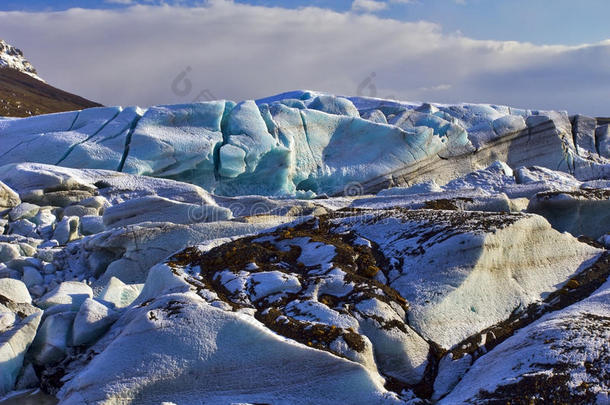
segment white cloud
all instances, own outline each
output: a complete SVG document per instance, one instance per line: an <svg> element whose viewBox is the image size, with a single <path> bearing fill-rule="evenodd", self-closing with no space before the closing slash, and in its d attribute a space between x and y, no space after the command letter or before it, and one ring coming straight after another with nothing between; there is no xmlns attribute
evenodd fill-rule
<svg viewBox="0 0 610 405"><path fill-rule="evenodd" d="M354 0L352 3L351 9L355 11L374 12L383 10L387 8L387 3L382 1L370 0Z"/></svg>
<svg viewBox="0 0 610 405"><path fill-rule="evenodd" d="M594 114L608 114L607 97L610 90L610 42L579 46L539 46L526 43L474 40L458 34L445 34L440 26L425 22L401 22L368 14L342 13L311 7L299 9L268 8L215 0L200 8L134 6L119 10L97 10L75 9L58 12L0 12L0 23L4 39L23 50L42 76L51 84L105 104L150 104L189 102L202 93L237 100L262 97L293 89L306 88L351 95L361 92L410 100L449 102L487 102L534 108L554 108ZM186 77L193 86L185 96L172 91L172 82L189 66Z"/></svg>
<svg viewBox="0 0 610 405"><path fill-rule="evenodd" d="M417 91L424 92L429 92L444 91L449 90L453 87L452 86L451 84L441 84L437 85L428 87L420 87Z"/></svg>

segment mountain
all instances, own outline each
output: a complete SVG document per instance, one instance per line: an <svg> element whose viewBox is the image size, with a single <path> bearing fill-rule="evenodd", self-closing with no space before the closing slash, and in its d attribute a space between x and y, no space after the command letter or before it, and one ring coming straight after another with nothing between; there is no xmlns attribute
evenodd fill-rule
<svg viewBox="0 0 610 405"><path fill-rule="evenodd" d="M482 104L431 104L296 91L258 100L210 102L149 107L101 107L16 119L0 118L0 366L0 394L35 403L156 403L389 404L608 403L610 351L610 125L583 115Z"/></svg>
<svg viewBox="0 0 610 405"><path fill-rule="evenodd" d="M83 109L100 106L99 104L56 88L44 82L38 75L37 71L23 55L22 51L0 40L0 116L23 117L42 114Z"/></svg>

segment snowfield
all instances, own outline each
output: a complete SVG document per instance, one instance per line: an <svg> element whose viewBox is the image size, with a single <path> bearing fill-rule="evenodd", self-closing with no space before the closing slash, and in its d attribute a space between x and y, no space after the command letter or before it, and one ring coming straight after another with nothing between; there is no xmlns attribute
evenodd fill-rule
<svg viewBox="0 0 610 405"><path fill-rule="evenodd" d="M29 398L63 404L338 403L368 404L489 403L610 403L610 300L610 165L608 125L589 117L562 112L525 110L502 106L421 104L297 91L255 101L222 101L150 107L107 107L0 121L0 393L8 402Z"/></svg>

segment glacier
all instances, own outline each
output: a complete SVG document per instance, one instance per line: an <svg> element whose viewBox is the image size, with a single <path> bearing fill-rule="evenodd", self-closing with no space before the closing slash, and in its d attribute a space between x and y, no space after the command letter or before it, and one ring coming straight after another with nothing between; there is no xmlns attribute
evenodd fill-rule
<svg viewBox="0 0 610 405"><path fill-rule="evenodd" d="M0 118L0 404L23 400L65 404L232 403L352 403L407 404L554 401L606 404L610 394L607 378L610 256L610 163L607 121L560 111L537 111L497 105L418 103L362 97L345 97L311 91L293 91L258 100L206 102L148 107L104 107L18 119Z"/></svg>
<svg viewBox="0 0 610 405"><path fill-rule="evenodd" d="M336 96L308 91L297 91L255 101L216 101L145 108L131 107L102 107L16 120L0 119L0 156L4 164L27 162L57 165L65 167L113 170L130 174L160 177L196 184L215 194L233 196L252 194L274 196L338 195L349 191L351 184L358 183L364 192L375 192L388 187L411 185L414 181L433 180L441 184L502 159L512 168L523 166L538 166L573 174L579 179L586 180L609 176L606 125L597 125L595 119L579 115L570 117L566 112L526 110L494 105L464 104L452 105L416 104L369 98Z"/></svg>

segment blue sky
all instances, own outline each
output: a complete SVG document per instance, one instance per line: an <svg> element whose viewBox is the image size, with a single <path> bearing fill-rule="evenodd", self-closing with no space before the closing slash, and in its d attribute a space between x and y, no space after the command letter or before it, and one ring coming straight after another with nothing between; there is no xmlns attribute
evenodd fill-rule
<svg viewBox="0 0 610 405"><path fill-rule="evenodd" d="M0 0L0 37L21 49L48 83L107 105L147 105L190 102L200 96L238 100L263 97L294 89L310 89L345 95L362 95L444 103L471 102L501 104L534 109L555 109L597 115L610 115L607 99L610 89L610 0L338 0L290 1L268 0L168 0L160 7L160 0L27 0ZM189 91L175 91L177 79L188 85Z"/></svg>
<svg viewBox="0 0 610 405"><path fill-rule="evenodd" d="M388 2L385 9L374 12L378 16L406 21L416 21L423 20L438 23L448 32L459 31L465 35L477 39L510 40L529 42L536 44L562 44L571 45L596 42L610 38L610 25L607 20L610 15L610 1L604 0L411 0ZM75 7L106 9L118 9L128 7L138 0L61 0L54 1L42 0L3 0L0 5L0 10L23 10L28 11L63 10ZM353 0L235 0L235 2L262 6L293 8L313 6L331 9L338 11L349 11L352 7ZM176 1L166 0L165 3L189 5L203 4L203 0L188 0ZM159 0L139 0L143 4L159 3Z"/></svg>

